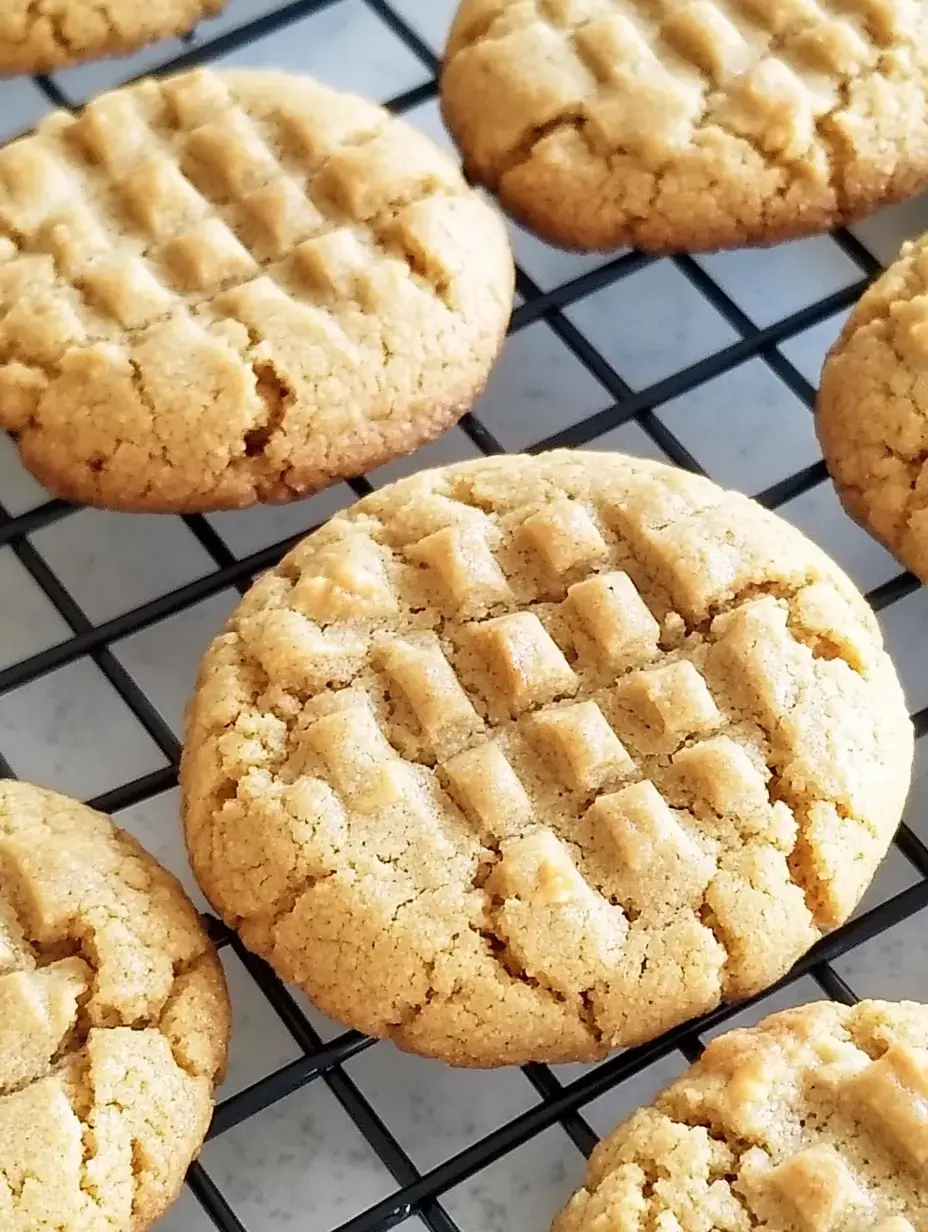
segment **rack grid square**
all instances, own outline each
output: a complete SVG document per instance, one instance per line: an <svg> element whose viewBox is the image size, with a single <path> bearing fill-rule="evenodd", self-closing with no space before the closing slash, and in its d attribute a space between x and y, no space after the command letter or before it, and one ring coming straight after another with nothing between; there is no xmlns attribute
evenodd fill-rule
<svg viewBox="0 0 928 1232"><path fill-rule="evenodd" d="M701 1053L702 1041L728 1026L813 997L908 996L928 1002L928 822L921 815L928 796L928 613L925 592L841 512L808 429L818 367L846 312L906 235L928 228L928 204L920 200L849 230L771 252L657 260L634 252L592 257L558 253L512 226L519 271L510 341L483 400L444 441L408 460L291 508L173 519L164 534L120 532L111 556L86 556L108 515L84 514L38 490L0 439L0 773L30 775L92 796L90 803L112 813L191 886L176 820L180 693L212 622L297 539L355 496L429 461L563 445L620 449L666 460L743 488L817 539L869 591L906 685L919 738L916 784L892 857L854 920L819 943L777 987L747 1006L726 1007L594 1066L525 1066L489 1084L479 1075L435 1074L431 1063L389 1057L389 1048L327 1022L213 918L209 925L226 962L239 1012L235 1053L245 1059L221 1095L204 1155L190 1168L187 1190L158 1232L267 1232L275 1217L314 1232L381 1232L401 1224L412 1232L496 1232L543 1228L569 1192L598 1136ZM4 138L31 124L50 106L76 107L96 91L151 72L170 73L200 63L302 67L334 85L358 87L437 136L437 58L455 0L233 0L223 14L189 36L122 60L2 85ZM111 765L91 754L98 732L80 734L78 684L101 702L103 726L117 753ZM150 573L145 562L173 544L185 547ZM42 747L60 731L66 739L42 765ZM109 578L110 596L97 594L90 573ZM288 1150L268 1151L275 1124Z"/></svg>

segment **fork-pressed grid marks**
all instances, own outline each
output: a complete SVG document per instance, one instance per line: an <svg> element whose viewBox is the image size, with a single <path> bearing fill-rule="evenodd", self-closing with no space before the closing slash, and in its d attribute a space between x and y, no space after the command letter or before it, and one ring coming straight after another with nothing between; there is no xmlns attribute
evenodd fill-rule
<svg viewBox="0 0 928 1232"><path fill-rule="evenodd" d="M30 234L29 251L11 255L3 336L30 371L7 369L12 385L0 414L45 483L74 500L133 511L235 508L260 500L288 500L328 479L374 468L452 425L483 385L509 319L513 272L501 221L427 139L380 108L312 81L257 71L174 74L104 93L75 116L60 111L4 155L5 217L12 235ZM55 365L70 345L92 342L86 362L98 365L78 395ZM11 392L21 379L43 394L47 415L24 416ZM182 398L158 376L177 353L188 357ZM62 432L83 465L62 477L53 458ZM122 366L106 344L131 344L133 362ZM36 320L60 323L40 346L35 339ZM118 440L100 402L120 408ZM304 360L319 347L327 359L325 372ZM186 412L198 404L196 432L185 433ZM308 435L295 427L310 415L315 429ZM273 368L289 391L283 404ZM450 290L448 260L459 264Z"/></svg>
<svg viewBox="0 0 928 1232"><path fill-rule="evenodd" d="M694 470L713 470L702 446L685 444L664 417L667 405L756 360L810 410L814 395L813 381L790 356L805 337L849 308L881 265L855 235L841 232L833 238L853 273L845 282L758 323L707 262L681 257L663 262L633 252L570 266L566 275L552 278L538 265L525 237L516 237L525 250L510 334L522 340L541 330L547 347L558 346L603 398L576 419L544 426L526 446L533 451L557 445L611 444L631 427L644 447ZM575 1076L537 1065L525 1068L530 1105L433 1164L419 1167L391 1126L391 1112L368 1099L353 1066L370 1053L371 1042L351 1031L322 1037L301 1003L217 921L210 920L215 939L243 967L295 1054L219 1102L210 1136L215 1143L306 1090L328 1089L384 1166L389 1190L346 1219L328 1217L319 1232L377 1232L415 1216L434 1232L457 1232L453 1190L559 1125L582 1157L598 1137L587 1114L600 1100L627 1087L664 1062L684 1065L700 1052L702 1037L747 1012L745 1006L727 1007ZM0 704L70 666L90 661L141 726L161 763L96 792L92 803L109 811L133 810L164 798L176 784L178 735L123 661L125 645L226 592L241 592L325 515L326 511L266 544L237 550L223 523L197 516L182 521L211 564L203 574L98 622L91 619L42 553L42 534L77 512L62 501L50 500L10 513L0 502L0 550L9 549L38 591L71 632L54 645L15 657L0 669ZM433 47L409 18L417 0L299 0L288 4L257 0L258 15L238 23L226 21L217 37L194 38L172 59L153 64L159 73L261 52L263 42L284 31L294 38L314 20L364 10L386 39L401 43L409 70L388 104L396 113L415 115L434 105L438 63ZM629 379L623 362L590 341L575 309L598 296L607 315L610 295L634 294L654 268L673 270L676 284L709 306L722 327L698 354L642 382ZM844 972L853 956L928 906L928 850L915 827L904 825L895 844L913 882L819 943L780 986L757 1000L757 1005L797 987L848 1002L860 992ZM265 1232L228 1195L210 1170L209 1148L188 1182L208 1225L226 1232ZM815 457L754 493L770 508L782 509L822 490L826 473ZM509 437L483 405L462 420L459 439L476 453L499 452ZM913 576L896 570L874 579L868 598L883 613L921 594ZM70 73L33 82L52 106L73 106L85 97ZM918 736L928 730L928 697L919 697L914 717ZM13 773L2 732L0 724L0 771ZM361 478L344 491L347 499L371 489ZM112 82L136 76L130 63L122 76L114 65ZM568 270L560 258L550 268Z"/></svg>
<svg viewBox="0 0 928 1232"><path fill-rule="evenodd" d="M557 244L607 248L627 244L658 251L676 247L719 248L792 236L801 217L803 228L835 226L869 206L865 186L872 162L865 140L847 139L846 123L858 130L874 119L869 103L858 101L855 91L866 81L885 86L886 108L897 115L907 109L896 82L885 75L883 49L918 37L900 9L881 6L882 23L872 22L873 8L843 0L732 5L716 0L660 6L645 0L612 0L592 6L561 0L522 5L500 18L480 0L464 0L452 33L453 53L443 73L443 110L470 169L519 217ZM892 145L899 150L905 141L893 129Z"/></svg>

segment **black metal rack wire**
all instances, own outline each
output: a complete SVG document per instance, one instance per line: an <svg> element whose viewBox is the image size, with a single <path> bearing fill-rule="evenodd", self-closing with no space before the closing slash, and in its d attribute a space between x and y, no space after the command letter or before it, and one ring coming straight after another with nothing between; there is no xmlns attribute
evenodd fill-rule
<svg viewBox="0 0 928 1232"><path fill-rule="evenodd" d="M395 1191L331 1232L381 1232L416 1214L432 1232L460 1232L442 1202L443 1195L557 1123L581 1152L588 1155L598 1138L581 1113L585 1105L676 1051L689 1061L700 1055L702 1036L746 1007L725 1006L648 1044L617 1055L565 1085L546 1065L527 1065L524 1071L540 1102L429 1171L421 1172L342 1065L374 1042L351 1030L325 1043L293 997L264 963L250 955L217 919L208 922L219 947L231 946L303 1055L217 1105L209 1137L219 1136L314 1081L325 1083L395 1180ZM670 459L689 470L703 471L698 461L655 413L655 408L757 357L811 410L816 391L779 348L784 343L853 304L882 266L851 233L840 231L833 238L860 273L858 280L766 327L759 329L703 267L687 255L670 258L677 270L728 323L737 335L736 341L642 390L632 390L608 361L579 331L563 310L584 297L643 269L655 258L629 252L554 288L543 291L521 268L516 275L521 302L512 316L511 334L541 319L612 396L611 406L533 445L531 451L582 444L633 420ZM88 656L100 670L166 758L168 766L110 790L89 803L112 813L153 798L176 784L180 745L169 725L112 652L111 645L232 586L243 592L257 574L274 565L295 540L291 538L238 559L205 517L191 516L182 519L216 566L209 574L98 625L88 618L30 540L30 534L74 512L66 502L52 499L16 517L0 501L0 548L8 546L72 631L66 640L0 670L0 696ZM827 997L850 1004L856 995L831 964L928 905L928 847L904 824L894 841L919 880L821 941L776 988L809 975ZM165 74L213 60L344 0L296 0L204 44L192 46L156 70ZM386 0L362 1L420 62L430 79L386 104L399 115L435 97L438 62L429 46ZM189 1187L220 1232L249 1232L204 1166L195 1162L188 1175ZM823 462L816 462L754 495L773 510L827 480ZM904 571L866 596L878 612L915 591L920 583ZM503 452L502 447L476 414L467 414L460 426L483 454ZM59 84L46 76L34 82L54 106L72 107ZM912 716L919 738L928 730L928 706ZM357 496L372 490L366 478L350 484ZM0 774L14 774L0 748Z"/></svg>

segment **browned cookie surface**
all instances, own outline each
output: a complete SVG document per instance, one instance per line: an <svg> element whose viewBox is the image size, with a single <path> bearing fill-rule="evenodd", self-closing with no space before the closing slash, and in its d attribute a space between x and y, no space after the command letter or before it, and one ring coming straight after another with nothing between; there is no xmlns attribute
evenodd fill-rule
<svg viewBox="0 0 928 1232"><path fill-rule="evenodd" d="M300 78L262 71L198 71L101 95L78 118L55 113L34 134L0 150L0 247L0 424L17 434L24 462L49 489L69 499L121 509L193 511L293 499L416 448L452 424L479 394L500 345L511 308L513 269L503 223L465 184L456 166L429 141L373 104Z"/></svg>
<svg viewBox="0 0 928 1232"><path fill-rule="evenodd" d="M816 425L828 467L846 509L924 581L928 581L928 244L924 239L905 246L900 256L859 301L825 363L817 406Z"/></svg>
<svg viewBox="0 0 928 1232"><path fill-rule="evenodd" d="M634 1232L644 1228L707 1229L742 1232L758 1228L797 1232L922 1232L928 1225L926 1113L928 1094L928 1008L920 1004L864 1002L852 1007L821 1002L774 1015L752 1029L733 1031L712 1041L699 1062L661 1094L652 1106L639 1110L594 1150L585 1183L554 1223L554 1232Z"/></svg>
<svg viewBox="0 0 928 1232"><path fill-rule="evenodd" d="M557 453L477 461L423 473L372 494L310 536L249 592L204 659L190 714L182 776L188 845L200 883L214 904L250 945L336 1018L412 1049L471 1065L591 1057L647 1038L728 998L747 997L778 979L818 936L850 915L886 850L900 815L909 780L913 733L872 613L845 576L811 544L758 505L692 475L615 454Z"/></svg>
<svg viewBox="0 0 928 1232"><path fill-rule="evenodd" d="M494 189L509 210L544 236L568 247L606 249L632 244L650 250L696 250L771 242L828 228L890 201L912 196L928 181L928 103L926 99L928 8L919 0L462 0L446 51L442 82L443 113L473 175Z"/></svg>
<svg viewBox="0 0 928 1232"><path fill-rule="evenodd" d="M177 882L109 819L68 798L25 784L0 780L0 1226L7 1232L109 1232L116 1228L140 1232L152 1225L179 1194L186 1170L200 1148L210 1120L214 1088L224 1072L229 1031L229 1005L221 965L196 912Z"/></svg>
<svg viewBox="0 0 928 1232"><path fill-rule="evenodd" d="M148 43L188 32L199 20L217 15L228 0L3 0L0 10L0 74L42 73L101 57L125 55Z"/></svg>

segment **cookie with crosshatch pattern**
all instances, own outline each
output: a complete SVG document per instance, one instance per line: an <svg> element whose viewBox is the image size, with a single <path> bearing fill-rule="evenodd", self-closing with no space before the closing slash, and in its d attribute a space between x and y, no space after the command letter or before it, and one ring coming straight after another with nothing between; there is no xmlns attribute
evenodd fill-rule
<svg viewBox="0 0 928 1232"><path fill-rule="evenodd" d="M308 537L250 591L204 658L189 715L181 778L187 845L201 887L241 938L334 1018L415 1051L471 1065L593 1058L774 982L822 934L851 913L891 841L908 787L914 740L900 689L872 612L845 576L819 550L764 509L697 476L621 455L563 451L539 456L488 459L421 473L368 496Z"/></svg>
<svg viewBox="0 0 928 1232"><path fill-rule="evenodd" d="M463 0L450 34L442 76L442 108L470 175L491 187L514 216L554 243L585 249L609 249L628 244L652 251L699 250L767 243L824 230L860 217L881 204L911 197L928 182L928 7L920 0L634 0Z"/></svg>
<svg viewBox="0 0 928 1232"><path fill-rule="evenodd" d="M100 57L126 55L148 43L187 33L199 20L219 14L228 0L105 0L59 0L38 4L33 0L4 0L0 10L0 74L43 73Z"/></svg>
<svg viewBox="0 0 928 1232"><path fill-rule="evenodd" d="M512 305L513 267L502 219L464 183L457 167L428 140L375 105L301 78L269 71L198 71L127 87L94 100L78 118L56 112L32 135L0 152L0 265L0 424L16 434L24 463L51 491L75 501L127 510L187 512L293 499L411 451L452 425L479 394L502 340Z"/></svg>
<svg viewBox="0 0 928 1232"><path fill-rule="evenodd" d="M928 1226L928 1150L928 1007L910 1002L863 1001L853 1007L819 1002L770 1016L754 1028L734 1030L713 1040L695 1065L594 1149L584 1184L554 1222L553 1232L628 1232L641 1228L709 1228L737 1232L758 1228L797 1232L918 1232Z"/></svg>
<svg viewBox="0 0 928 1232"><path fill-rule="evenodd" d="M827 465L845 509L924 582L928 581L928 305L928 236L904 245L901 254L860 298L825 360L816 409L816 427Z"/></svg>
<svg viewBox="0 0 928 1232"><path fill-rule="evenodd" d="M229 1002L221 963L196 911L177 881L109 818L68 797L24 783L0 780L0 1224L4 1232L141 1232L155 1223L180 1193L187 1167L200 1149L210 1122L214 1090L225 1069L230 1023Z"/></svg>

